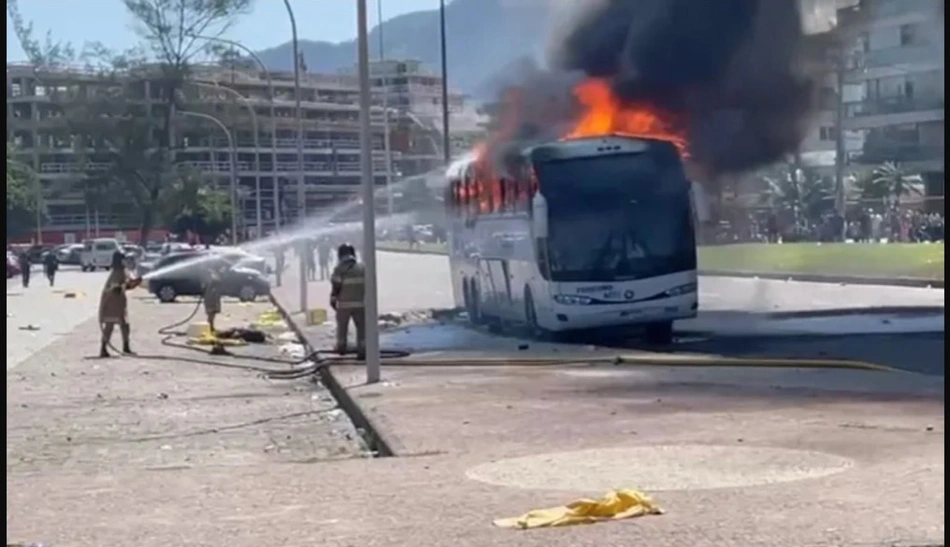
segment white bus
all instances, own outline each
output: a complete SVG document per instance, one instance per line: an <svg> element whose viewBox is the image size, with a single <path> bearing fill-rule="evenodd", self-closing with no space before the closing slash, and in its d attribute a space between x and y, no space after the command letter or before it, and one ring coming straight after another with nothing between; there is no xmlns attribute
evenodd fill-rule
<svg viewBox="0 0 950 547"><path fill-rule="evenodd" d="M610 136L544 143L530 147L506 159L505 177L491 179L474 156L454 163L447 171L446 201L449 230L450 267L456 305L465 308L472 322L526 323L534 333L556 333L641 326L649 343L670 344L675 320L695 317L698 307L696 242L694 228L693 184L687 179L679 154L672 144L658 140Z"/></svg>

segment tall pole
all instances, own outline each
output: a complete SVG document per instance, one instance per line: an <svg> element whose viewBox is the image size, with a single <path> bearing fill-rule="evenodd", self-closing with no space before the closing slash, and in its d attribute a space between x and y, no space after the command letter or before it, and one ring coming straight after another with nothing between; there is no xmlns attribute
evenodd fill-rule
<svg viewBox="0 0 950 547"><path fill-rule="evenodd" d="M231 178L230 189L231 217L231 241L232 245L237 245L237 156L237 151L234 139L231 132L223 122L214 116L202 113L179 110L178 112L183 115L207 120L216 124L224 133L227 139L229 146L231 159L230 164Z"/></svg>
<svg viewBox="0 0 950 547"><path fill-rule="evenodd" d="M382 8L382 0L377 0L377 6L378 24L377 29L379 40L379 64L382 75L382 85L383 89L382 98L382 102L384 117L384 149L386 165L385 180L387 195L387 208L388 216L391 217L394 213L394 204L392 186L392 166L390 132L388 101L388 92L389 94L387 71L384 65L385 56L384 37L383 30L384 22Z"/></svg>
<svg viewBox="0 0 950 547"><path fill-rule="evenodd" d="M844 98L845 64L840 49L834 57L837 92L836 96L835 115L835 199L836 210L842 221L842 232L835 235L844 241L846 230L846 197L844 175L846 160L846 155L844 135L844 129L845 107Z"/></svg>
<svg viewBox="0 0 950 547"><path fill-rule="evenodd" d="M211 85L199 82L195 82L199 87L214 88L228 92L243 102L248 109L250 113L254 135L255 159L255 168L256 174L255 178L256 206L256 221L257 237L261 238L263 233L261 199L260 200L261 192L260 171L259 156L257 152L259 148L259 126L257 117L252 103L238 91L234 89L215 82ZM242 217L243 215L243 206L242 208Z"/></svg>
<svg viewBox="0 0 950 547"><path fill-rule="evenodd" d="M275 107L276 97L272 77L266 66L254 51L239 42L223 38L198 35L194 35L195 38L226 44L241 50L250 56L257 64L266 78L269 90L271 129L271 168L273 191L273 216L276 231L280 231L279 186L276 167L277 161L277 144L276 140L277 124L275 113ZM260 218L260 187L258 182L258 218ZM260 221L258 220L258 229L260 232ZM264 234L259 233L259 238Z"/></svg>
<svg viewBox="0 0 950 547"><path fill-rule="evenodd" d="M441 60L442 82L441 89L442 99L443 137L442 141L443 149L443 159L446 166L450 164L451 158L450 138L448 90L447 49L446 23L445 8L445 0L440 0L440 6L439 10L440 20L440 40Z"/></svg>
<svg viewBox="0 0 950 547"><path fill-rule="evenodd" d="M296 138L298 179L297 198L298 222L302 224L306 217L306 196L303 154L303 148L304 128L301 101L300 74L300 66L297 29L294 15L289 0L283 0L290 19L292 32L292 51L293 49L295 102L297 122L297 140ZM308 292L306 262L306 253L312 252L306 239L301 239L299 246L299 278L300 310L306 314L308 308Z"/></svg>
<svg viewBox="0 0 950 547"><path fill-rule="evenodd" d="M380 381L380 366L376 274L375 229L375 206L371 128L371 85L369 73L369 45L367 25L367 0L357 0L358 59L360 115L361 174L363 210L363 234L364 238L363 251L365 299L364 305L365 315L365 353L367 380L368 385Z"/></svg>

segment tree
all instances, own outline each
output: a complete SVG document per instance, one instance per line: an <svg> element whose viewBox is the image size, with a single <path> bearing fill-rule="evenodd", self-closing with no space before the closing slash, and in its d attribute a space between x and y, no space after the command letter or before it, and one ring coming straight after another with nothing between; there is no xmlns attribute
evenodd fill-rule
<svg viewBox="0 0 950 547"><path fill-rule="evenodd" d="M50 31L46 34L45 41L41 42L33 37L33 23L24 21L19 11L17 0L7 0L7 12L15 34L30 63L37 66L54 66L70 62L76 59L75 51L72 45L68 43L54 40Z"/></svg>
<svg viewBox="0 0 950 547"><path fill-rule="evenodd" d="M888 200L894 200L895 204L900 202L901 198L908 195L920 195L922 191L922 177L918 174L911 174L905 171L901 164L894 162L887 162L875 168L869 176L857 179L856 184L863 199Z"/></svg>
<svg viewBox="0 0 950 547"><path fill-rule="evenodd" d="M178 175L163 205L163 220L172 231L178 234L193 233L201 237L202 241L211 241L230 228L232 213L230 193L209 187L199 173L195 173L187 167L179 166Z"/></svg>
<svg viewBox="0 0 950 547"><path fill-rule="evenodd" d="M174 124L180 92L189 74L192 60L207 46L200 36L219 37L251 6L251 0L123 0L125 6L137 24L139 34L157 61L157 67L147 76L154 89L165 103L156 139L150 130L139 138L129 140L126 152L132 155L123 158L123 165L119 166L124 181L131 185L133 199L140 205L142 241L146 239L156 219L157 206L163 201L163 185L176 177L170 168L174 162ZM126 125L136 122L127 120Z"/></svg>
<svg viewBox="0 0 950 547"><path fill-rule="evenodd" d="M8 141L6 149L6 200L7 222L7 236L18 236L29 232L33 227L38 204L36 198L35 186L37 179L31 168L16 158L16 148Z"/></svg>
<svg viewBox="0 0 950 547"><path fill-rule="evenodd" d="M810 169L784 165L764 177L767 187L762 196L762 201L771 207L781 211L792 212L796 220L804 219L813 220L820 218L823 214L833 209L834 203L834 189L832 181L828 178L820 176Z"/></svg>

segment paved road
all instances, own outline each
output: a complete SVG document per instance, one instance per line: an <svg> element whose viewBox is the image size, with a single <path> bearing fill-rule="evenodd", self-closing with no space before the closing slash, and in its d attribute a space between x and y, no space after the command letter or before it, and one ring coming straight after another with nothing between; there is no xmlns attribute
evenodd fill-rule
<svg viewBox="0 0 950 547"><path fill-rule="evenodd" d="M36 285L24 296L7 298L18 303L14 314L43 305L43 331L56 334L20 347L22 340L7 340L8 354L31 354L6 372L7 448L7 535L9 543L94 547L109 546L233 545L232 533L221 529L203 538L190 534L187 523L202 520L199 509L171 518L179 504L201 499L203 505L222 507L230 505L229 489L239 506L223 511L235 519L244 514L271 510L271 494L253 487L251 477L296 465L295 476L313 476L315 463L357 457L362 453L359 436L327 392L306 379L291 381L264 380L257 372L188 362L184 358L214 359L218 362L289 369L288 365L212 357L163 345L156 329L184 318L193 308L193 302L161 304L139 292L130 299L134 349L141 355L137 358L97 359L99 331L91 312L93 298L66 302L74 305L63 311L62 297ZM243 304L225 299L221 327L243 326L270 308L269 303ZM101 273L64 276L74 286L98 286ZM274 490L292 490L298 481L289 475L266 481ZM274 346L234 348L237 353L277 357ZM209 476L229 477L222 491ZM301 495L298 502L314 510L310 495ZM241 529L248 525L236 522L223 528ZM321 490L315 485L307 494Z"/></svg>
<svg viewBox="0 0 950 547"><path fill-rule="evenodd" d="M944 306L943 289L925 289L860 285L848 285L738 278L704 277L700 284L701 310L713 311L779 312L864 307L895 306ZM386 252L378 252L378 279L380 310L396 312L422 308L449 308L454 306L449 278L448 259L442 256ZM311 306L326 307L328 300L328 283L319 281L310 283L309 298ZM291 259L282 292L289 297L297 295L297 262Z"/></svg>
<svg viewBox="0 0 950 547"><path fill-rule="evenodd" d="M681 350L734 355L828 358L865 360L929 374L943 374L943 333L924 335L891 334L780 338L754 337L719 339L714 335L727 321L734 324L741 320L755 320L765 313L885 307L944 307L944 289L829 284L740 278L705 277L700 282L701 309L705 311L698 320L678 323L679 329L704 331L714 333L680 346ZM380 312L402 312L414 309L447 308L454 306L450 287L447 259L443 256L380 252L378 256ZM297 308L299 299L296 262L291 261L291 267L282 287L276 290L283 302ZM328 308L328 282L316 281L309 284L309 306ZM453 337L460 344L485 344L484 337ZM411 347L418 342L406 341Z"/></svg>
<svg viewBox="0 0 950 547"><path fill-rule="evenodd" d="M50 344L96 314L98 309L98 297L106 278L107 272L82 272L76 269L65 269L57 275L55 287L51 287L39 271L35 269L29 288L23 288L19 278L7 280L7 327L6 346L7 370L16 367L27 358ZM75 293L75 298L67 298L65 293Z"/></svg>

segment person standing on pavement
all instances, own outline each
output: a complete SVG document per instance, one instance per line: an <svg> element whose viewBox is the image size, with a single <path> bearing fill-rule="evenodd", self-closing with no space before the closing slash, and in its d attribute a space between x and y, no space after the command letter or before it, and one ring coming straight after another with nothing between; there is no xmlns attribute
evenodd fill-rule
<svg viewBox="0 0 950 547"><path fill-rule="evenodd" d="M363 359L365 355L365 339L364 268L363 264L357 261L355 249L352 245L344 243L337 248L337 264L331 276L331 284L330 305L336 315L336 345L335 350L342 355L347 352L348 328L351 320L355 324L357 339L357 355L359 359Z"/></svg>
<svg viewBox="0 0 950 547"><path fill-rule="evenodd" d="M318 247L317 247L320 278L321 281L326 280L330 275L329 269L330 255L330 243L327 237L323 237L318 242Z"/></svg>
<svg viewBox="0 0 950 547"><path fill-rule="evenodd" d="M275 282L277 287L280 287L282 283L282 276L286 265L285 263L286 257L285 258L286 248L282 245L280 245L275 248Z"/></svg>
<svg viewBox="0 0 950 547"><path fill-rule="evenodd" d="M122 340L122 352L126 354L133 354L130 345L130 327L128 319L128 304L126 291L135 288L142 281L138 279L131 279L126 269L124 253L117 251L113 253L109 275L101 294L98 317L102 332L100 358L106 358L110 356L108 349L115 326L119 324Z"/></svg>
<svg viewBox="0 0 950 547"><path fill-rule="evenodd" d="M205 277L204 282L202 299L210 332L213 337L216 336L215 321L216 317L221 313L222 304L221 285L221 273L227 266L223 264L211 264L208 268Z"/></svg>
<svg viewBox="0 0 950 547"><path fill-rule="evenodd" d="M19 253L18 258L18 264L20 269L22 284L23 288L28 288L31 275L31 263L30 258L27 252L24 251Z"/></svg>
<svg viewBox="0 0 950 547"><path fill-rule="evenodd" d="M50 286L53 287L55 282L55 276L58 270L59 264L59 260L54 252L50 251L44 256L44 266L45 274L49 281Z"/></svg>
<svg viewBox="0 0 950 547"><path fill-rule="evenodd" d="M305 245L305 254L307 277L309 281L316 281L316 260L315 255L316 251L316 247L313 240L307 239Z"/></svg>

